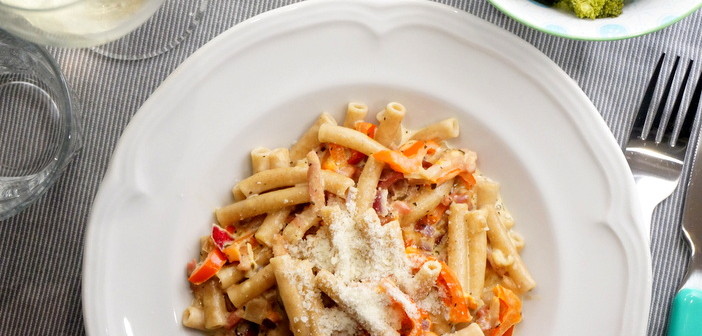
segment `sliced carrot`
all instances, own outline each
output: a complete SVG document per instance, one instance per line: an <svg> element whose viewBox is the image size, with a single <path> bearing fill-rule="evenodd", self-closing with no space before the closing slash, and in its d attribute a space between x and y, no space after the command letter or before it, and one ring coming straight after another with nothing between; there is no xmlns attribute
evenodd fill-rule
<svg viewBox="0 0 702 336"><path fill-rule="evenodd" d="M389 150L384 150L373 154L373 157L377 160L386 163L392 169L398 172L405 174L410 174L422 170L421 162L421 158L417 159L416 157L410 158L404 155L400 152Z"/></svg>
<svg viewBox="0 0 702 336"><path fill-rule="evenodd" d="M469 305L467 297L461 286L455 273L448 265L441 261L438 261L441 263L442 267L439 277L437 279L437 283L444 293L442 299L443 303L449 307L449 321L456 323L470 322L472 318L469 311Z"/></svg>
<svg viewBox="0 0 702 336"><path fill-rule="evenodd" d="M469 189L470 189L477 183L475 177L471 173L467 171L464 171L460 173L459 172L458 176L463 182L468 190Z"/></svg>
<svg viewBox="0 0 702 336"><path fill-rule="evenodd" d="M437 178L436 177L435 183L440 184L453 178L459 175L462 171L462 170L457 168L453 168L445 171Z"/></svg>
<svg viewBox="0 0 702 336"><path fill-rule="evenodd" d="M235 238L232 242L228 244L221 250L226 256L229 262L241 261L241 249L247 242L252 244L252 248L258 245L258 241L254 237L255 230L249 230L243 232L240 236Z"/></svg>
<svg viewBox="0 0 702 336"><path fill-rule="evenodd" d="M240 261L241 259L240 245L236 243L232 243L234 244L227 245L222 251L226 257L229 262L233 262Z"/></svg>
<svg viewBox="0 0 702 336"><path fill-rule="evenodd" d="M411 157L418 155L423 148L425 148L425 143L422 141L416 141L413 143L408 147L404 149L402 149L402 154L406 156Z"/></svg>
<svg viewBox="0 0 702 336"><path fill-rule="evenodd" d="M496 295L500 302L500 307L499 318L500 324L490 331L489 336L511 336L513 331L514 326L520 322L522 317L521 312L522 303L520 298L512 291L500 285L498 285L493 288L493 293Z"/></svg>
<svg viewBox="0 0 702 336"><path fill-rule="evenodd" d="M349 177L353 175L355 168L348 163L348 156L346 152L346 147L337 144L327 143L328 153L322 162L322 169L336 172Z"/></svg>
<svg viewBox="0 0 702 336"><path fill-rule="evenodd" d="M448 204L441 203L420 220L420 224L429 225L433 225L437 223L443 216L444 212L445 213L449 206Z"/></svg>
<svg viewBox="0 0 702 336"><path fill-rule="evenodd" d="M374 138L377 127L376 125L368 122L364 122L360 121L362 122L358 122L354 125L356 130L365 134L371 138Z"/></svg>
<svg viewBox="0 0 702 336"><path fill-rule="evenodd" d="M427 149L427 154L430 155L434 154L440 148L440 144L437 141L433 140L428 140L426 141L425 142L425 146Z"/></svg>
<svg viewBox="0 0 702 336"><path fill-rule="evenodd" d="M192 284L198 285L203 283L208 280L218 272L227 261L226 256L222 252L217 249L212 249L208 255L202 263L198 266L195 269L191 274L188 279Z"/></svg>

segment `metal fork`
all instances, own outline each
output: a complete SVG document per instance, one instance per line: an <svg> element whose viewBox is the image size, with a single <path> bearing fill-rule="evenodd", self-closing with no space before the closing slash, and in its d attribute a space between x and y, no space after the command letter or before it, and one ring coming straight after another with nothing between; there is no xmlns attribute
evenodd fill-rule
<svg viewBox="0 0 702 336"><path fill-rule="evenodd" d="M692 67L693 61L689 61L670 113L666 119L665 112L668 101L680 63L680 56L676 57L673 67L664 86L661 100L656 109L649 109L662 71L665 53L659 59L654 72L649 82L633 125L624 153L634 177L637 189L646 218L650 220L654 209L661 201L670 196L678 184L682 173L686 152L692 131L702 85L698 82L689 106L685 114L681 115L680 110ZM676 124L681 117L683 119L676 133ZM648 130L646 126L648 119L653 119ZM647 232L650 240L650 226Z"/></svg>
<svg viewBox="0 0 702 336"><path fill-rule="evenodd" d="M673 67L664 86L661 100L656 109L650 109L665 59L665 53L660 58L646 90L639 110L632 127L629 140L624 151L625 155L635 179L637 188L646 218L649 224L654 209L661 201L670 196L677 186L681 177L685 161L690 159L686 154L702 93L702 75L700 75L690 99L687 110L681 115L681 109L693 63L689 61L670 112L667 116L665 112L680 63L680 56L676 57ZM681 290L676 296L671 314L669 336L687 336L698 335L702 326L702 303L702 291L692 288L686 291ZM693 223L683 217L683 231L687 233L692 225L696 225L701 219L696 217ZM645 125L649 119L653 119L648 130ZM691 250L695 252L695 246L691 243ZM688 234L688 242L693 243ZM686 209L692 205L685 204ZM647 232L650 236L650 225ZM687 274L698 274L693 272Z"/></svg>

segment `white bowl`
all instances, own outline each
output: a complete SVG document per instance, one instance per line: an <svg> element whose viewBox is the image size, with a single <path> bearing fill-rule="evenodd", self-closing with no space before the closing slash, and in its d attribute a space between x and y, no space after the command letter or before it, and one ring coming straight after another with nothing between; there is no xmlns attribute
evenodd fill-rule
<svg viewBox="0 0 702 336"><path fill-rule="evenodd" d="M702 2L698 0L626 0L622 15L615 18L605 18L593 20L577 18L574 14L546 6L534 0L488 0L497 8L514 19L532 28L554 35L567 38L585 40L614 40L634 37L650 33L666 27L689 15L702 6Z"/></svg>

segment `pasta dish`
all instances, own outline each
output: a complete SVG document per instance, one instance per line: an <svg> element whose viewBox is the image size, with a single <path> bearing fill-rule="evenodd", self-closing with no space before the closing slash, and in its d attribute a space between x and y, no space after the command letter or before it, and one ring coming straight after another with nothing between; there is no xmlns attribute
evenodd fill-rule
<svg viewBox="0 0 702 336"><path fill-rule="evenodd" d="M483 175L476 166L477 154L469 150L453 148L446 141L459 135L458 119L449 118L413 131L402 125L406 110L401 103L391 102L378 113L374 122L366 121L369 110L365 104L349 103L341 125L324 112L290 148L256 148L251 151L252 174L232 188L233 202L215 210L216 224L212 225L211 235L200 238L200 257L188 264L188 278L193 294L192 304L183 312L182 325L214 335L293 335L512 336L522 317L522 297L536 285L520 255L525 239L513 229L515 221L502 201L498 183Z"/></svg>

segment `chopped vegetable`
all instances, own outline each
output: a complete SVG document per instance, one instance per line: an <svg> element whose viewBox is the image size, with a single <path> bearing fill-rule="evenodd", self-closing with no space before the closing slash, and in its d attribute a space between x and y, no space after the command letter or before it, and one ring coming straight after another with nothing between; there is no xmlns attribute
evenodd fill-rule
<svg viewBox="0 0 702 336"><path fill-rule="evenodd" d="M471 174L468 172L469 164L469 159L465 152L458 150L448 150L440 154L440 156L434 163L426 163L430 165L426 170L423 165L425 157L430 153L435 153L439 145L433 141L415 141L400 151L384 150L372 155L377 160L383 162L395 171L405 174L405 177L410 178L425 179L432 183L440 184L464 173ZM471 176L465 176L465 178L470 180Z"/></svg>
<svg viewBox="0 0 702 336"><path fill-rule="evenodd" d="M499 300L500 304L499 315L499 325L498 325L486 334L486 336L511 336L515 325L520 322L522 317L521 312L521 308L522 304L520 298L512 291L500 285L498 285L493 288L493 292Z"/></svg>
<svg viewBox="0 0 702 336"><path fill-rule="evenodd" d="M459 150L449 150L444 153L441 156L435 163L424 172L424 176L431 181L439 184L452 178L467 170L466 156L465 153Z"/></svg>
<svg viewBox="0 0 702 336"><path fill-rule="evenodd" d="M409 174L417 172L422 170L422 159L419 157L406 157L403 153L396 151L388 150L384 150L373 154L373 157L377 160L383 162L388 165L392 169L398 172L405 174Z"/></svg>
<svg viewBox="0 0 702 336"><path fill-rule="evenodd" d="M573 12L578 18L593 19L619 16L622 12L624 4L624 0L562 0L558 1L549 1L557 8L564 9Z"/></svg>
<svg viewBox="0 0 702 336"><path fill-rule="evenodd" d="M449 204L440 203L440 204L431 211L419 221L420 224L425 225L433 225L437 223L443 216L444 212L445 213L449 206Z"/></svg>
<svg viewBox="0 0 702 336"><path fill-rule="evenodd" d="M218 249L212 249L208 255L202 263L198 266L195 269L191 274L188 279L190 282L198 286L208 280L218 272L226 262L227 260L226 256Z"/></svg>
<svg viewBox="0 0 702 336"><path fill-rule="evenodd" d="M221 250L226 256L229 262L241 261L241 249L244 248L246 243L248 242L253 244L257 244L257 241L254 236L254 230L250 230L247 232L243 232L231 242L227 244Z"/></svg>
<svg viewBox="0 0 702 336"><path fill-rule="evenodd" d="M407 148L401 150L401 153L408 157L413 157L419 155L417 154L426 154L426 151L422 152L423 149L425 149L425 143L422 141L416 141L410 144Z"/></svg>
<svg viewBox="0 0 702 336"><path fill-rule="evenodd" d="M222 251L229 245L234 241L234 239L230 232L217 225L213 225L211 235L212 240L217 249Z"/></svg>
<svg viewBox="0 0 702 336"><path fill-rule="evenodd" d="M442 268L436 284L445 292L442 298L444 303L449 309L449 321L456 323L469 322L473 319L469 311L469 301L463 290L455 273L448 265L441 261Z"/></svg>
<svg viewBox="0 0 702 336"><path fill-rule="evenodd" d="M368 122L366 122L360 121L362 122L357 122L355 125L355 129L360 132L365 134L371 138L374 138L377 127L376 125Z"/></svg>
<svg viewBox="0 0 702 336"><path fill-rule="evenodd" d="M336 172L345 176L350 177L354 175L355 168L348 163L349 158L346 152L346 147L337 144L327 143L328 153L322 163L322 169Z"/></svg>
<svg viewBox="0 0 702 336"><path fill-rule="evenodd" d="M467 189L470 189L477 183L475 177L470 173L466 171L462 172L457 175L464 184Z"/></svg>

